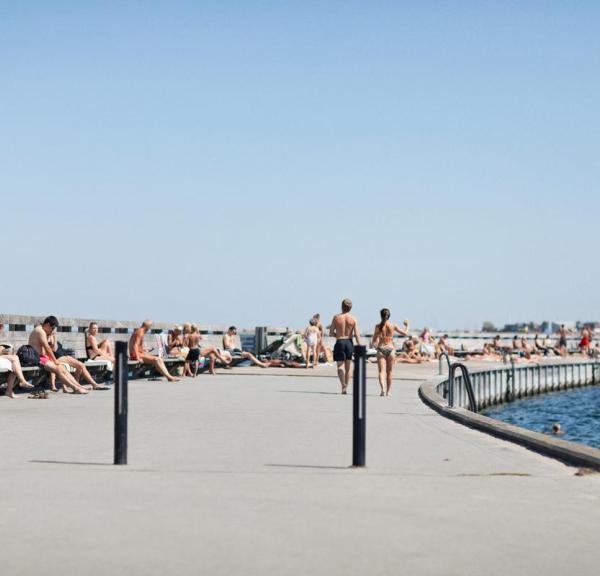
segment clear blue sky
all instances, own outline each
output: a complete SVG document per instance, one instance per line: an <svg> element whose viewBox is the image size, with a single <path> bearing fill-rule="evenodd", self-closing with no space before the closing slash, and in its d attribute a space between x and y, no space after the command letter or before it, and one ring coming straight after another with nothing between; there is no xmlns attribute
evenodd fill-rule
<svg viewBox="0 0 600 576"><path fill-rule="evenodd" d="M352 297L361 323L373 326L383 305L391 308L393 317L441 328L476 328L484 321L598 319L600 180L600 6L599 2L266 2L4 2L0 3L0 204L4 250L0 292L0 312L95 317L238 324L301 325L317 310L328 320L345 296Z"/></svg>

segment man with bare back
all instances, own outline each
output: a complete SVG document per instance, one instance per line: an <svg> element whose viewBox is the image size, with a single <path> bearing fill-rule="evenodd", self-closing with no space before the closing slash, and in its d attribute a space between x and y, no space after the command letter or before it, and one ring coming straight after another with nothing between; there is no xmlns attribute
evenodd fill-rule
<svg viewBox="0 0 600 576"><path fill-rule="evenodd" d="M146 319L139 328L135 329L129 341L129 356L131 360L138 361L153 367L170 382L175 382L180 380L172 376L168 371L162 358L152 355L144 348L143 343L144 337L147 332L152 326L152 321Z"/></svg>
<svg viewBox="0 0 600 576"><path fill-rule="evenodd" d="M344 299L342 302L342 313L335 315L332 320L329 335L336 338L333 356L337 364L337 370L342 388L342 394L346 394L350 376L350 371L354 349L353 338L355 339L357 346L361 344L358 324L356 318L349 313L352 308L352 303L350 299Z"/></svg>
<svg viewBox="0 0 600 576"><path fill-rule="evenodd" d="M63 386L63 392L68 387L74 392L80 394L87 394L88 390L79 384L69 371L66 365L59 362L49 341L54 331L58 326L58 319L54 316L50 316L45 319L41 325L36 326L30 335L28 344L36 351L39 356L39 362L41 367L52 374L56 375Z"/></svg>

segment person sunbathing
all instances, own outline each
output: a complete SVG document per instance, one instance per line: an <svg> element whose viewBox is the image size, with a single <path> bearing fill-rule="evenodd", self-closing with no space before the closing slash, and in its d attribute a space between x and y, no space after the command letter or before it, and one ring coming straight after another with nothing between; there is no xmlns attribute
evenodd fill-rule
<svg viewBox="0 0 600 576"><path fill-rule="evenodd" d="M23 389L34 389L33 385L27 382L23 374L21 364L18 356L10 353L10 349L0 345L0 368L10 372L7 379L7 389L4 395L15 400L17 397L14 393L14 386L18 382L18 386ZM0 322L0 336L3 333L4 325Z"/></svg>
<svg viewBox="0 0 600 576"><path fill-rule="evenodd" d="M87 357L91 360L106 360L114 363L114 357L111 343L107 338L98 343L97 339L98 329L98 324L95 322L91 322L86 332L86 336L85 340L86 344L86 351Z"/></svg>
<svg viewBox="0 0 600 576"><path fill-rule="evenodd" d="M551 350L549 345L545 343L547 337L542 341L536 332L533 343L533 348L535 352L541 355L547 356Z"/></svg>
<svg viewBox="0 0 600 576"><path fill-rule="evenodd" d="M48 337L48 342L53 351L55 356L60 364L72 367L75 371L74 376L77 382L79 383L82 377L93 390L109 390L107 386L97 383L92 377L84 363L64 352L58 345L55 332L53 331ZM55 384L55 374L50 374L51 391L57 391ZM63 387L63 392L67 392L67 390Z"/></svg>
<svg viewBox="0 0 600 576"><path fill-rule="evenodd" d="M506 347L502 344L500 335L496 335L492 343L492 345L495 351L500 352L502 353L506 351Z"/></svg>
<svg viewBox="0 0 600 576"><path fill-rule="evenodd" d="M151 320L145 320L140 327L136 328L129 340L128 350L130 359L151 366L170 382L176 382L180 380L169 373L162 358L150 354L143 345L144 337L153 324Z"/></svg>
<svg viewBox="0 0 600 576"><path fill-rule="evenodd" d="M41 324L36 326L29 336L28 345L32 347L39 357L39 366L51 375L55 375L61 383L65 392L68 388L73 392L79 394L87 394L88 390L79 384L76 379L72 376L65 363L60 363L56 357L53 348L50 344L48 339L53 333L58 326L58 319L54 316L48 316ZM55 386L53 391L57 391Z"/></svg>
<svg viewBox="0 0 600 576"><path fill-rule="evenodd" d="M450 356L454 356L454 348L448 345L447 341L449 336L446 334L439 338L436 344L436 354L435 356L437 360L442 354L446 353Z"/></svg>
<svg viewBox="0 0 600 576"><path fill-rule="evenodd" d="M396 359L396 363L418 364L427 361L423 357L418 349L418 341L411 335L404 343L402 351L398 353Z"/></svg>
<svg viewBox="0 0 600 576"><path fill-rule="evenodd" d="M189 352L189 346L185 342L185 338L182 332L182 327L177 325L169 332L167 339L167 354L171 357L179 357L186 358Z"/></svg>
<svg viewBox="0 0 600 576"><path fill-rule="evenodd" d="M523 336L521 339L521 348L523 355L524 359L530 360L535 359L539 357L539 353L529 344L527 337Z"/></svg>
<svg viewBox="0 0 600 576"><path fill-rule="evenodd" d="M464 357L464 360L493 361L501 361L503 358L502 354L497 353L494 347L493 343L485 343L482 352L480 353L469 354Z"/></svg>
<svg viewBox="0 0 600 576"><path fill-rule="evenodd" d="M254 364L266 369L270 365L260 360L255 356L249 352L243 350L237 346L237 328L234 326L230 326L227 332L223 336L223 350L229 354L233 360L234 357L241 357L250 361Z"/></svg>

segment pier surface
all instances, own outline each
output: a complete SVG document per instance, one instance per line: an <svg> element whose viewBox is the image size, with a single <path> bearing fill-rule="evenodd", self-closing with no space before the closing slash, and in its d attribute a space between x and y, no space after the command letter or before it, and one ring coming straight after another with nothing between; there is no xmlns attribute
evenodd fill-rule
<svg viewBox="0 0 600 576"><path fill-rule="evenodd" d="M373 365L369 367L367 415L367 469L351 469L351 396L340 396L334 368L295 370L242 368L171 384L164 381L134 381L130 383L129 466L112 467L113 427L113 393L97 391L85 397L58 394L46 400L0 398L0 428L3 440L0 450L0 525L3 537L2 573L7 576L36 574L135 575L275 575L302 574L353 575L414 574L418 575L597 574L600 555L597 538L600 521L600 474L576 476L576 469L447 420L426 407L417 396L418 386L437 373L437 364L397 367L392 398L380 398Z"/></svg>

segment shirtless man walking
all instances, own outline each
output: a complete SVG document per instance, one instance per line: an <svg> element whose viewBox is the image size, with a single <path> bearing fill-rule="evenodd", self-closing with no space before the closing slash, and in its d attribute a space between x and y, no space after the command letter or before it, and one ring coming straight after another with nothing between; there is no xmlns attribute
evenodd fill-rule
<svg viewBox="0 0 600 576"><path fill-rule="evenodd" d="M50 344L49 339L58 325L58 319L54 316L50 316L45 319L41 325L36 326L30 335L28 344L37 352L40 358L40 366L52 374L56 375L63 386L63 391L67 387L72 389L73 392L81 394L87 394L88 390L79 384L76 380L70 373L64 363L59 363Z"/></svg>
<svg viewBox="0 0 600 576"><path fill-rule="evenodd" d="M139 328L135 329L129 341L129 356L131 360L138 361L153 367L170 382L175 382L180 380L172 376L168 371L162 358L152 355L144 348L143 343L144 337L146 333L152 326L152 321L146 319Z"/></svg>
<svg viewBox="0 0 600 576"><path fill-rule="evenodd" d="M350 299L344 299L341 306L342 312L334 316L331 323L329 335L336 338L333 355L336 362L338 375L342 388L342 394L346 394L350 376L350 371L354 349L353 338L355 339L357 346L361 344L358 324L356 318L349 313L352 308L352 303Z"/></svg>

